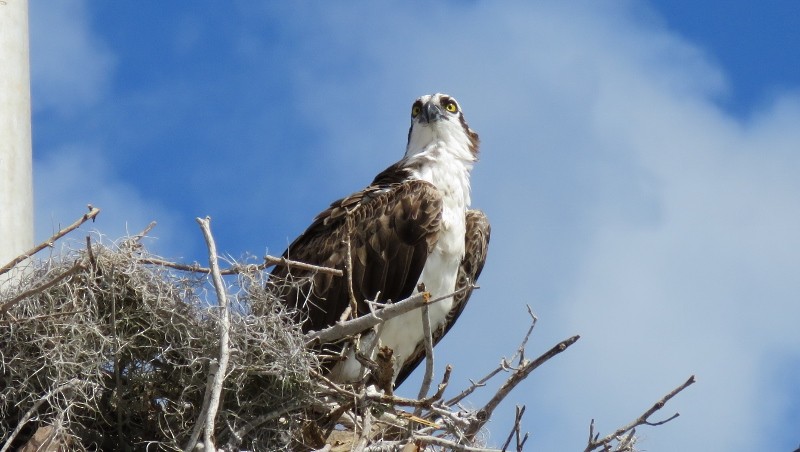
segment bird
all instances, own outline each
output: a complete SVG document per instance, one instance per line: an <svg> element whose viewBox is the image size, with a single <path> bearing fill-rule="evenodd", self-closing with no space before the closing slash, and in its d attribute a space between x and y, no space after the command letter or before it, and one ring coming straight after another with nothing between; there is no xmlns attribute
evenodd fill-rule
<svg viewBox="0 0 800 452"><path fill-rule="evenodd" d="M286 259L341 270L345 277L278 264L270 274L269 283L277 297L296 314L304 332L318 331L352 317L362 316L371 313L370 302L389 303L401 301L423 290L434 299L457 293L428 306L433 346L449 331L465 308L484 266L490 235L490 226L487 216L481 211L471 209L470 175L479 153L479 136L468 125L458 101L450 95L437 93L419 97L412 103L407 143L403 157L380 173L363 189L336 201L318 215L307 229L290 244L282 256ZM390 319L361 335L360 341L326 346L327 353L336 353L336 359L326 367L328 378L340 383L356 383L368 375L364 358L369 362L388 355L392 371L384 388L389 392L404 381L426 356L421 308Z"/></svg>

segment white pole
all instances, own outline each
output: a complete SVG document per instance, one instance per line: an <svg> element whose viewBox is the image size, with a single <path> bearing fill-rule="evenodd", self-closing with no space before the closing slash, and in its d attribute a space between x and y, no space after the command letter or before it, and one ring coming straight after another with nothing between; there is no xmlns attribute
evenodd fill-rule
<svg viewBox="0 0 800 452"><path fill-rule="evenodd" d="M33 243L33 202L29 55L28 14L28 0L0 0L0 266L32 247Z"/></svg>

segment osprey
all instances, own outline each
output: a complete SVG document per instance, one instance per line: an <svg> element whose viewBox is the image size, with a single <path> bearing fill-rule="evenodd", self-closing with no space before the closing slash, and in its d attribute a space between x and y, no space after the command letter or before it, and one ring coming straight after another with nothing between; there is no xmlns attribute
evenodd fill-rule
<svg viewBox="0 0 800 452"><path fill-rule="evenodd" d="M486 259L490 230L486 216L480 211L470 209L470 173L478 157L479 137L467 124L457 101L444 93L419 97L411 107L411 123L404 157L376 176L372 183L362 190L332 203L328 209L319 214L305 232L292 242L283 255L286 259L344 270L344 277L279 266L272 271L270 281L282 301L297 311L305 332L324 329L344 319L371 313L367 300L385 303L401 301L423 287L435 299L463 289L456 295L430 305L429 313L434 345L448 332L465 307ZM362 335L358 342L326 348L339 351L336 362L327 366L331 380L346 383L358 382L364 375L363 360L356 359L356 351L374 359L379 350L390 357L393 366L392 383L399 385L424 358L424 336L421 310L417 309L389 320ZM348 311L352 295L357 306L356 312ZM352 264L348 270L348 254Z"/></svg>

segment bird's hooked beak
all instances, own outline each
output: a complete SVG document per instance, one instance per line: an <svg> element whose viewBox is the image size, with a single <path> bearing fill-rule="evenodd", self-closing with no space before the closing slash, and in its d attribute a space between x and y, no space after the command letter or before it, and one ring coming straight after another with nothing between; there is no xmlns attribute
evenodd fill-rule
<svg viewBox="0 0 800 452"><path fill-rule="evenodd" d="M430 123L435 122L441 119L444 115L442 109L431 101L428 101L423 105L422 110L422 114L420 120L421 123Z"/></svg>

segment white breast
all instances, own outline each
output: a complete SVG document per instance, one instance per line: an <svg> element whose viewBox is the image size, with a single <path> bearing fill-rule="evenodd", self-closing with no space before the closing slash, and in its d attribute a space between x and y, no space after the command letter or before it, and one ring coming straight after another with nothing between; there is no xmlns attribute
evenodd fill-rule
<svg viewBox="0 0 800 452"><path fill-rule="evenodd" d="M415 177L432 183L440 190L443 196L442 229L434 249L426 262L418 283L423 283L433 299L452 293L455 289L458 269L465 252L465 212L470 203L469 171L472 165L450 152L439 142L431 145L424 152L417 154L417 158L423 158L427 161L415 171ZM423 339L422 312L418 309L387 321L382 327L380 333L381 345L391 347L396 358L395 377L406 359L412 354L416 347ZM432 305L428 310L432 329L443 323L452 306L452 298L448 298Z"/></svg>
<svg viewBox="0 0 800 452"><path fill-rule="evenodd" d="M413 178L430 182L439 189L443 196L442 230L431 254L427 259L418 283L423 283L433 299L452 293L455 289L458 269L465 252L465 214L470 202L470 190L469 175L474 159L465 148L448 149L445 143L437 140L426 146L418 152L406 156L406 161L413 170ZM379 327L378 338L381 346L387 346L392 349L395 360L395 378L404 363L423 339L422 312L418 309L389 320ZM337 381L356 382L362 375L362 367L354 357L354 350L349 350L346 359L335 366L330 376ZM443 323L452 307L452 297L430 305L429 314L432 330ZM370 343L361 343L361 349L373 348L373 356L378 347L370 347ZM367 337L367 342L374 341Z"/></svg>

